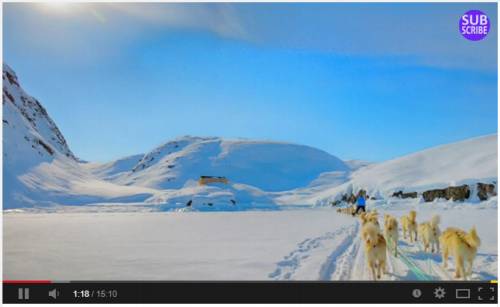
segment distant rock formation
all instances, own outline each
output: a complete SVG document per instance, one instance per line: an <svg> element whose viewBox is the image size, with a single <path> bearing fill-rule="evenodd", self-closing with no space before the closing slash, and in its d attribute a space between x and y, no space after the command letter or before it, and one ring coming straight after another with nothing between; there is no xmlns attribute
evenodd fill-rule
<svg viewBox="0 0 500 307"><path fill-rule="evenodd" d="M497 194L496 189L495 191L495 186L494 184L480 183L481 182L477 183L477 190L478 190L477 194L478 198L482 201L486 200L491 196L496 196Z"/></svg>
<svg viewBox="0 0 500 307"><path fill-rule="evenodd" d="M471 195L471 187L465 184L460 186L451 186L446 188L440 189L434 189L425 191L421 194L425 202L431 202L435 200L440 198L448 200L459 201L463 201L469 199ZM490 197L497 196L495 184L491 183L485 183L477 182L477 195L480 201L485 201ZM409 198L417 198L419 193L415 192L409 192L405 193L401 190L393 192L392 197L400 198L404 199Z"/></svg>
<svg viewBox="0 0 500 307"><path fill-rule="evenodd" d="M431 202L438 198L443 198L447 200L459 201L463 201L469 198L471 193L470 194L470 189L468 185L455 186L457 187L451 186L444 189L437 189L425 191L422 195L425 202Z"/></svg>
<svg viewBox="0 0 500 307"><path fill-rule="evenodd" d="M404 193L401 189L400 191L394 192L392 195L392 197L396 197L404 199L409 198L417 198L418 194L417 192L410 192Z"/></svg>

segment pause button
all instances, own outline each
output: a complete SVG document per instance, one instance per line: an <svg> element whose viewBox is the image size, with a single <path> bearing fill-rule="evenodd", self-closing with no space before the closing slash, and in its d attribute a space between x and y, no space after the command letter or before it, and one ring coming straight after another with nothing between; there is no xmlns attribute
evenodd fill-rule
<svg viewBox="0 0 500 307"><path fill-rule="evenodd" d="M18 288L18 299L21 300L29 300L29 288Z"/></svg>

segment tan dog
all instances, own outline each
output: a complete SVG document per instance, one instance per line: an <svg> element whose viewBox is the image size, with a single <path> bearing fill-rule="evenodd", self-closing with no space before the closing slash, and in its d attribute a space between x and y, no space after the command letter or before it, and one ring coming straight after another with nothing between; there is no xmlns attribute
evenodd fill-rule
<svg viewBox="0 0 500 307"><path fill-rule="evenodd" d="M447 265L447 261L450 254L455 260L455 278L461 278L465 279L472 274L472 264L477 252L477 250L481 242L475 227L474 227L467 233L461 229L453 228L447 228L439 238L442 248L443 265L446 269ZM468 265L468 269L465 272L465 261Z"/></svg>
<svg viewBox="0 0 500 307"><path fill-rule="evenodd" d="M362 226L363 226L367 223L367 219L366 217L367 213L366 212L362 212L362 214L361 212L359 216Z"/></svg>
<svg viewBox="0 0 500 307"><path fill-rule="evenodd" d="M394 256L397 257L398 234L398 223L396 218L388 214L384 214L384 233L386 241L392 245L394 250Z"/></svg>
<svg viewBox="0 0 500 307"><path fill-rule="evenodd" d="M386 272L386 242L379 229L376 225L371 222L367 222L362 228L361 232L361 236L364 243L365 249L365 255L367 260L367 264L371 272L372 276L374 280L380 279L382 275Z"/></svg>
<svg viewBox="0 0 500 307"><path fill-rule="evenodd" d="M372 211L374 212L363 212L360 214L360 218L362 226L366 225L368 223L372 223L378 227L380 231L380 225L378 221L378 215L377 211Z"/></svg>
<svg viewBox="0 0 500 307"><path fill-rule="evenodd" d="M355 209L354 205L349 207L339 208L337 210L338 213L348 214L350 215L354 213Z"/></svg>
<svg viewBox="0 0 500 307"><path fill-rule="evenodd" d="M440 230L438 225L440 221L439 215L434 215L429 222L422 223L418 226L419 234L424 246L424 251L427 252L430 246L432 253L439 252L439 242Z"/></svg>
<svg viewBox="0 0 500 307"><path fill-rule="evenodd" d="M416 212L413 210L411 210L408 216L403 216L401 219L402 228L403 234L405 240L408 232L409 236L410 242L417 241L417 231Z"/></svg>

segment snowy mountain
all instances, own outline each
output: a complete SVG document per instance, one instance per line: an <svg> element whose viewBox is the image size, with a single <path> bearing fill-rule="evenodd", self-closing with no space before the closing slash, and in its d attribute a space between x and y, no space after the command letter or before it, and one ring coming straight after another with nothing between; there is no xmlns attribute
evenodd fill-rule
<svg viewBox="0 0 500 307"><path fill-rule="evenodd" d="M152 195L151 191L143 188L123 187L99 179L85 169L69 148L67 142L58 128L39 101L26 93L22 88L14 71L8 66L4 64L3 69L3 193L3 205L5 209L11 208L60 204L83 204L113 200L143 199Z"/></svg>
<svg viewBox="0 0 500 307"><path fill-rule="evenodd" d="M85 166L102 179L124 186L144 187L157 190L154 196L146 200L147 203L179 209L185 207L188 202L192 201L192 210L212 210L211 206L215 203L218 210L242 210L246 208L254 208L264 205L267 209L275 208L275 196L273 192L288 190L306 186L331 173L349 174L350 169L343 161L327 153L310 147L280 142L248 140L230 140L214 137L197 137L185 136L166 143L143 156L138 163L132 166L132 160L137 160L139 155L100 165L90 164ZM202 186L197 183L200 176L218 176L228 178L228 184L213 184ZM127 163L129 170L124 167ZM238 203L237 208L233 202Z"/></svg>
<svg viewBox="0 0 500 307"><path fill-rule="evenodd" d="M451 144L439 146L376 165L370 166L352 174L353 180L359 185L365 186L369 189L378 189L384 191L400 189L408 189L420 191L433 187L443 187L481 181L491 182L497 179L497 134L471 139Z"/></svg>
<svg viewBox="0 0 500 307"><path fill-rule="evenodd" d="M76 162L76 158L68 147L66 140L41 104L34 98L28 95L20 86L19 81L15 73L11 68L4 64L3 69L3 164L3 174L4 206L9 207L12 202L21 201L30 193L25 185L20 182L18 176L26 172L33 167L45 163L49 163L55 159L65 160L69 163Z"/></svg>
<svg viewBox="0 0 500 307"><path fill-rule="evenodd" d="M405 192L420 192L431 189L444 188L451 186L458 186L463 184L474 185L479 182L497 184L497 146L498 142L496 134L444 145L425 150L399 158L380 163L367 166L352 173L349 180L341 185L324 190L311 197L310 202L315 202L334 199L338 198L341 194L354 192L364 189L370 194L378 197L387 198L395 192L401 190Z"/></svg>
<svg viewBox="0 0 500 307"><path fill-rule="evenodd" d="M230 140L214 137L207 138L193 137L183 137L162 145L144 156L141 161L128 172L116 178L113 182L126 185L135 185L159 189L180 189L190 180L197 180L201 176L225 176L230 182L249 185L267 191L281 191L306 186L323 172L338 171L348 171L349 167L341 160L323 151L306 146L279 142L246 140Z"/></svg>
<svg viewBox="0 0 500 307"><path fill-rule="evenodd" d="M18 79L15 73L11 68L4 64L3 69L3 119L4 133L7 141L12 140L25 139L24 143L15 142L11 143L3 143L7 145L8 151L15 150L25 151L26 154L15 157L11 156L4 152L4 158L11 159L15 159L19 158L32 160L32 156L40 157L37 159L52 158L57 154L63 155L73 160L76 160L61 132L38 100L30 96L20 87Z"/></svg>

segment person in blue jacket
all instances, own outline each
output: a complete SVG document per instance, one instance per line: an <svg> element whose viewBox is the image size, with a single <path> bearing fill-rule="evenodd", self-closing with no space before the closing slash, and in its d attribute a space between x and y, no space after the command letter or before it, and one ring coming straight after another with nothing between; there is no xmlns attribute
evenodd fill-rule
<svg viewBox="0 0 500 307"><path fill-rule="evenodd" d="M351 215L355 216L361 209L364 212L366 212L366 200L364 194L360 194L357 199L357 206L355 212Z"/></svg>

